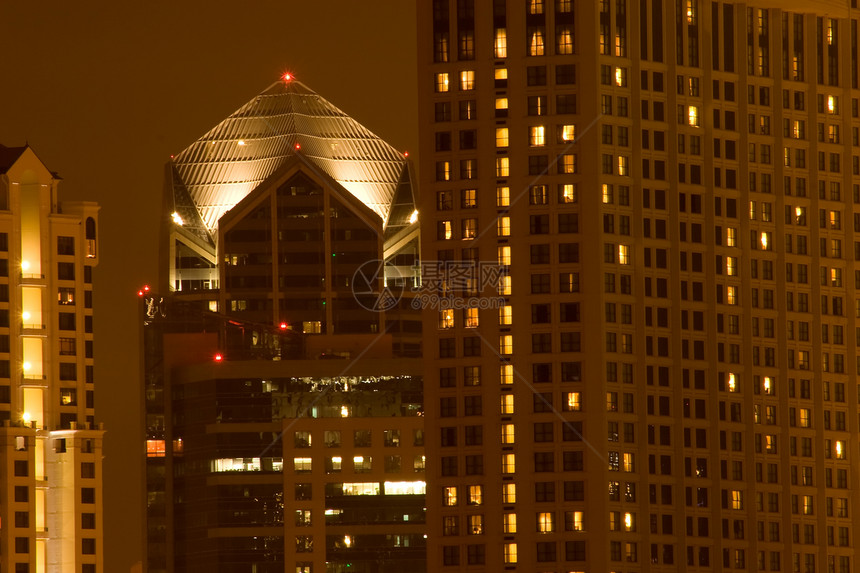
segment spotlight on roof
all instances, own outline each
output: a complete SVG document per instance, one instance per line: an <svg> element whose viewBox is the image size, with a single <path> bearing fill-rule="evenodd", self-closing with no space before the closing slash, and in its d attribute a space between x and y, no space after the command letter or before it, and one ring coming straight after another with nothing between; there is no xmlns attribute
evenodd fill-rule
<svg viewBox="0 0 860 573"><path fill-rule="evenodd" d="M409 219L409 223L411 224L415 223L418 219L418 210L414 210L412 214L410 215Z"/></svg>
<svg viewBox="0 0 860 573"><path fill-rule="evenodd" d="M180 215L177 212L173 212L171 216L172 219L175 224L180 226L184 225L184 222Z"/></svg>

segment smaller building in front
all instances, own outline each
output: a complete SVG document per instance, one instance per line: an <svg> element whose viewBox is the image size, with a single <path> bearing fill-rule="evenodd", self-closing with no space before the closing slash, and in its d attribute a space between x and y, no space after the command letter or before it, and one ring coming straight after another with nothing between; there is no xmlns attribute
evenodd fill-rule
<svg viewBox="0 0 860 573"><path fill-rule="evenodd" d="M245 323L196 308L194 302L147 296L144 304L147 410L147 517L149 570L183 572L283 572L376 573L425 570L425 506L424 437L421 361L413 358L391 358L391 335L380 336L357 360L321 358L312 336Z"/></svg>

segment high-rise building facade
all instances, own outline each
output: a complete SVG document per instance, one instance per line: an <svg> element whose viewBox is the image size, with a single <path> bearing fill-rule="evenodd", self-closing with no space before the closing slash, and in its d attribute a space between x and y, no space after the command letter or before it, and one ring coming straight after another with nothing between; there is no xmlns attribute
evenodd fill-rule
<svg viewBox="0 0 860 573"><path fill-rule="evenodd" d="M28 146L12 148L0 146L0 424L0 570L20 573L73 572L94 573L103 571L102 472L102 428L94 422L92 271L98 260L98 204L87 202L59 202L58 193L59 177L48 169Z"/></svg>
<svg viewBox="0 0 860 573"><path fill-rule="evenodd" d="M144 301L144 401L146 425L146 569L151 572L220 572L375 573L424 570L424 465L420 314L408 304L419 249L411 167L405 156L293 77L284 76L172 159L166 169L160 290L171 291L165 298L141 290Z"/></svg>
<svg viewBox="0 0 860 573"><path fill-rule="evenodd" d="M503 0L426 0L419 3L420 201L423 267L435 260L457 269L474 261L501 265L501 278L455 285L451 276L435 281L438 294L475 303L465 308L425 308L425 389L428 471L429 570L613 571L738 570L848 573L856 570L857 530L851 526L860 509L857 388L860 278L854 262L860 255L860 135L856 2L770 2ZM480 307L480 300L498 297L496 308Z"/></svg>

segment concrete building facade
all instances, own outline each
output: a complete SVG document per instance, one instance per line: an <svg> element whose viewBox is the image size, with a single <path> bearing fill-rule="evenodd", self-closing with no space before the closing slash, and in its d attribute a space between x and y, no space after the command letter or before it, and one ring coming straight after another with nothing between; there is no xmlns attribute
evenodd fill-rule
<svg viewBox="0 0 860 573"><path fill-rule="evenodd" d="M46 167L29 146L13 148L0 146L0 425L0 570L19 573L72 572L95 573L103 570L102 429L94 420L92 269L98 264L98 204L86 202L60 202L58 192L60 178Z"/></svg>
<svg viewBox="0 0 860 573"><path fill-rule="evenodd" d="M419 3L420 197L423 261L484 262L502 265L502 276L491 284L438 280L434 292L463 300L503 297L497 308L424 309L428 493L428 569L436 571L624 572L741 570L845 573L856 570L857 531L851 522L860 510L857 439L858 252L860 225L860 139L856 2L769 2L502 0L426 0Z"/></svg>

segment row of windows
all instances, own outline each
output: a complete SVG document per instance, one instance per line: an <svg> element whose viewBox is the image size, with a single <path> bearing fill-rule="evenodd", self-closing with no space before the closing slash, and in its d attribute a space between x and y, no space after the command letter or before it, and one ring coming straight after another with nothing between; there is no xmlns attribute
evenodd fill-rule
<svg viewBox="0 0 860 573"><path fill-rule="evenodd" d="M373 442L373 430L354 430L352 444L356 447L371 447ZM323 434L323 445L327 448L341 447L343 443L342 431L338 430L325 430ZM388 447L400 447L403 430L397 429L383 430L383 446ZM295 448L311 448L313 443L311 431L295 431L293 444ZM412 446L424 446L424 430L416 429L412 431Z"/></svg>

